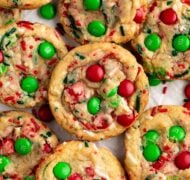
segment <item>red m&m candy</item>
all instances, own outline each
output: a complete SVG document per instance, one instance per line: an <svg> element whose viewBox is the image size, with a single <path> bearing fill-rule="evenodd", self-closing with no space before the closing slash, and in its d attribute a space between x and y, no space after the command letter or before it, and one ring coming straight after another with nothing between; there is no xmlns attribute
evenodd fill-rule
<svg viewBox="0 0 190 180"><path fill-rule="evenodd" d="M118 116L117 118L117 122L121 125L125 127L127 127L131 125L134 121L135 120L135 116L132 112L132 114L123 114Z"/></svg>
<svg viewBox="0 0 190 180"><path fill-rule="evenodd" d="M172 25L176 23L177 21L177 15L175 11L171 8L167 8L169 9L166 9L160 13L160 19L164 24L168 25Z"/></svg>
<svg viewBox="0 0 190 180"><path fill-rule="evenodd" d="M190 84L188 84L185 88L184 92L186 97L189 98L190 98Z"/></svg>
<svg viewBox="0 0 190 180"><path fill-rule="evenodd" d="M37 115L40 120L45 122L49 122L53 120L54 118L51 112L49 105L45 104L43 105L39 108L38 113Z"/></svg>
<svg viewBox="0 0 190 180"><path fill-rule="evenodd" d="M135 90L135 86L133 82L129 80L125 80L127 79L123 80L120 84L118 88L118 94L123 97L129 97L133 94Z"/></svg>
<svg viewBox="0 0 190 180"><path fill-rule="evenodd" d="M190 5L190 0L181 0L182 2L188 5Z"/></svg>
<svg viewBox="0 0 190 180"><path fill-rule="evenodd" d="M104 71L103 67L97 64L96 64L89 66L87 69L86 74L86 78L90 81L95 82L99 82L103 80L104 76Z"/></svg>
<svg viewBox="0 0 190 180"><path fill-rule="evenodd" d="M143 7L142 7L138 9L137 8L136 14L134 20L136 23L141 24L143 22L145 14Z"/></svg>
<svg viewBox="0 0 190 180"><path fill-rule="evenodd" d="M180 153L175 157L175 163L176 167L183 170L189 168L190 168L190 152L188 151L184 151Z"/></svg>

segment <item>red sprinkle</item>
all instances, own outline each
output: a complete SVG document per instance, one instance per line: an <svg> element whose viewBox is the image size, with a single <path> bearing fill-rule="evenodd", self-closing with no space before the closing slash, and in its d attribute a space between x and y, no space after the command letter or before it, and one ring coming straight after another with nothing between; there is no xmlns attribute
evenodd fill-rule
<svg viewBox="0 0 190 180"><path fill-rule="evenodd" d="M137 24L141 24L144 20L145 16L145 12L144 7L140 7L142 8L137 9L136 14L134 20Z"/></svg>
<svg viewBox="0 0 190 180"><path fill-rule="evenodd" d="M27 70L25 66L23 65L15 65L16 67L22 71L26 72Z"/></svg>
<svg viewBox="0 0 190 180"><path fill-rule="evenodd" d="M21 43L21 47L23 51L26 51L26 43L23 39L20 43Z"/></svg>
<svg viewBox="0 0 190 180"><path fill-rule="evenodd" d="M186 102L183 106L189 110L190 110L190 101L188 102Z"/></svg>
<svg viewBox="0 0 190 180"><path fill-rule="evenodd" d="M4 60L4 56L2 51L0 51L0 62L1 64Z"/></svg>
<svg viewBox="0 0 190 180"><path fill-rule="evenodd" d="M44 145L43 152L47 153L51 153L53 149L51 147L49 143L48 145L47 141Z"/></svg>
<svg viewBox="0 0 190 180"><path fill-rule="evenodd" d="M82 176L80 174L76 173L72 174L72 175L68 177L68 180L83 180Z"/></svg>
<svg viewBox="0 0 190 180"><path fill-rule="evenodd" d="M91 177L94 177L95 175L94 169L91 167L86 167L85 170L86 174Z"/></svg>
<svg viewBox="0 0 190 180"><path fill-rule="evenodd" d="M154 4L153 2L149 9L149 12L155 11L154 10L157 5L157 2L155 0Z"/></svg>
<svg viewBox="0 0 190 180"><path fill-rule="evenodd" d="M33 23L32 23L28 21L21 21L16 24L20 27L28 28L27 29L31 30L35 29L33 27Z"/></svg>
<svg viewBox="0 0 190 180"><path fill-rule="evenodd" d="M38 124L35 120L36 119L31 118L31 123L34 125L35 129L34 131L37 132L40 130L40 126Z"/></svg>
<svg viewBox="0 0 190 180"><path fill-rule="evenodd" d="M157 107L153 107L151 112L151 116L152 116L156 115L157 111Z"/></svg>
<svg viewBox="0 0 190 180"><path fill-rule="evenodd" d="M48 62L48 65L53 65L57 63L57 58L53 58L52 60Z"/></svg>
<svg viewBox="0 0 190 180"><path fill-rule="evenodd" d="M163 88L163 92L161 93L166 94L167 92L167 88L166 86Z"/></svg>

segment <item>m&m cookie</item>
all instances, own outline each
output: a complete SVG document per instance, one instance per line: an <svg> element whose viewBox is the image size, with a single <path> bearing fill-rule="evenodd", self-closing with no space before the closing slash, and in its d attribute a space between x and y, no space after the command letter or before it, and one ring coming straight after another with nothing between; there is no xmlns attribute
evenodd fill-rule
<svg viewBox="0 0 190 180"><path fill-rule="evenodd" d="M75 141L72 141L61 144L55 150L53 154L46 157L44 161L42 161L36 172L36 180L40 180L49 179L54 180L58 179L77 180L117 180L125 180L125 174L122 167L120 163L112 153L108 150L104 148L98 148L95 144L86 142Z"/></svg>
<svg viewBox="0 0 190 180"><path fill-rule="evenodd" d="M58 8L60 20L64 27L64 30L73 38L80 43L85 44L88 42L110 42L123 43L127 42L133 38L139 32L141 24L144 20L146 14L147 8L147 0L130 0L126 1L120 0L76 0L60 0L59 3Z"/></svg>
<svg viewBox="0 0 190 180"><path fill-rule="evenodd" d="M18 111L11 111L7 112L1 112L0 115L0 179L19 180L31 180L35 179L34 176L34 172L40 161L46 156L51 153L56 146L58 142L56 136L52 133L48 127L42 123L29 113Z"/></svg>
<svg viewBox="0 0 190 180"><path fill-rule="evenodd" d="M157 106L142 113L137 123L127 131L125 140L126 154L125 163L126 169L128 173L131 180L137 180L141 179L154 180L162 179L173 180L190 179L190 144L189 140L190 136L190 111L184 107L178 106Z"/></svg>
<svg viewBox="0 0 190 180"><path fill-rule="evenodd" d="M16 9L8 9L0 8L0 27L4 25L10 24L19 20L20 18L20 14L21 14L20 10Z"/></svg>
<svg viewBox="0 0 190 180"><path fill-rule="evenodd" d="M189 33L190 20L189 22L190 14L190 4L188 0L184 0L166 1L156 0L158 1L153 1L146 18L146 20L143 26L143 30L137 38L132 41L133 46L142 57L145 71L152 75L156 75L162 79L190 79L190 38Z"/></svg>
<svg viewBox="0 0 190 180"><path fill-rule="evenodd" d="M148 99L148 80L141 66L136 61L135 57L129 52L123 48L115 44L107 43L96 43L78 47L68 53L60 63L55 68L52 75L48 92L50 106L53 114L58 123L69 132L76 135L79 138L89 140L98 140L118 135L125 131L135 120L139 113L143 111Z"/></svg>
<svg viewBox="0 0 190 180"><path fill-rule="evenodd" d="M67 50L63 41L59 34L52 28L37 23L33 24L29 22L21 21L16 24L14 24L0 28L0 101L4 104L18 108L33 107L40 104L45 102L47 99L47 92L48 84L51 73L52 70L58 61L62 59L67 52Z"/></svg>
<svg viewBox="0 0 190 180"><path fill-rule="evenodd" d="M27 9L34 9L39 7L50 2L52 0L39 0L41 1L37 0L1 0L0 5L0 7L8 8L12 8Z"/></svg>

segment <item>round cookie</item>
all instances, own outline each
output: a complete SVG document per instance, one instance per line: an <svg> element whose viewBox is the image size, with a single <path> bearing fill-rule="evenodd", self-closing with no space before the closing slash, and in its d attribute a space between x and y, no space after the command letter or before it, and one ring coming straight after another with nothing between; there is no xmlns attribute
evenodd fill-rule
<svg viewBox="0 0 190 180"><path fill-rule="evenodd" d="M11 24L9 23L17 22L20 18L21 11L17 9L8 9L0 8L0 27L4 25Z"/></svg>
<svg viewBox="0 0 190 180"><path fill-rule="evenodd" d="M49 179L54 180L59 179L76 180L89 180L93 179L108 180L125 180L125 174L122 167L120 163L114 155L108 150L104 148L97 148L95 144L91 143L76 141L71 141L62 144L57 147L52 155L46 157L44 161L42 161L36 172L36 180L40 180Z"/></svg>
<svg viewBox="0 0 190 180"><path fill-rule="evenodd" d="M50 130L47 126L43 124L32 115L30 113L18 111L11 111L7 112L1 112L0 115L0 179L19 180L24 179L22 180L34 179L34 171L38 165L41 160L46 156L51 153L56 146L58 141L56 137Z"/></svg>
<svg viewBox="0 0 190 180"><path fill-rule="evenodd" d="M14 24L0 28L0 95L0 101L4 104L15 107L20 108L33 107L43 103L47 100L47 90L50 76L52 70L58 61L62 59L67 52L65 45L61 37L56 30L47 26L37 23L33 24L25 21L21 21L16 24Z"/></svg>
<svg viewBox="0 0 190 180"><path fill-rule="evenodd" d="M125 43L132 39L136 35L139 33L140 27L144 20L147 9L147 0L129 0L125 1L121 0L97 0L93 1L89 0L77 0L79 1L71 0L60 0L58 7L59 16L60 20L64 27L64 30L73 38L80 43L85 44L88 42L108 42Z"/></svg>
<svg viewBox="0 0 190 180"><path fill-rule="evenodd" d="M157 106L142 113L140 117L138 122L126 132L125 145L126 151L125 166L131 180L148 179L153 180L164 179L171 180L186 179L190 179L190 144L189 140L190 136L190 111L184 107L178 106Z"/></svg>
<svg viewBox="0 0 190 180"><path fill-rule="evenodd" d="M141 66L136 61L135 57L125 49L115 44L107 43L95 43L78 47L71 51L64 57L63 61L60 61L53 71L48 92L49 101L52 112L57 122L65 129L69 132L76 135L80 139L90 140L94 141L119 135L127 129L135 120L139 113L143 111L148 100L148 80Z"/></svg>
<svg viewBox="0 0 190 180"><path fill-rule="evenodd" d="M162 79L190 79L190 50L189 52L190 43L189 28L190 24L189 20L190 16L190 5L189 1L184 0L180 0L166 1L156 0L158 1L153 1L148 14L142 31L139 36L132 41L132 44L137 51L142 57L143 62L145 71L152 75L156 75Z"/></svg>
<svg viewBox="0 0 190 180"><path fill-rule="evenodd" d="M52 0L40 0L42 1L36 0L1 0L0 7L7 8L12 8L27 9L35 9L40 7L45 4L49 3Z"/></svg>

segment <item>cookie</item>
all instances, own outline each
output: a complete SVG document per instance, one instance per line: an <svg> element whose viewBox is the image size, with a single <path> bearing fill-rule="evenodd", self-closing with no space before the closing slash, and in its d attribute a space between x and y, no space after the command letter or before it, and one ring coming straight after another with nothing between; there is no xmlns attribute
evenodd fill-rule
<svg viewBox="0 0 190 180"><path fill-rule="evenodd" d="M50 130L47 126L43 124L32 115L30 113L18 111L11 111L7 112L1 112L0 115L0 179L18 180L25 179L34 179L34 171L38 165L41 160L46 156L51 153L56 146L58 142L56 137Z"/></svg>
<svg viewBox="0 0 190 180"><path fill-rule="evenodd" d="M16 22L20 19L20 14L21 14L20 10L16 9L8 9L0 8L0 27L4 25L6 25L11 23Z"/></svg>
<svg viewBox="0 0 190 180"><path fill-rule="evenodd" d="M145 71L152 75L156 75L162 79L190 79L190 50L189 52L190 43L189 28L190 24L189 20L190 16L190 5L189 1L184 0L166 1L153 1L148 14L142 31L139 36L132 41L133 46L142 57L143 62Z"/></svg>
<svg viewBox="0 0 190 180"><path fill-rule="evenodd" d="M98 148L95 144L91 143L76 141L71 141L62 144L58 146L53 154L45 158L41 163L37 170L36 175L36 180L40 180L49 179L54 180L59 179L76 180L89 180L93 179L106 180L126 180L124 172L120 163L114 155L108 150L104 148Z"/></svg>
<svg viewBox="0 0 190 180"><path fill-rule="evenodd" d="M80 43L85 44L88 42L107 42L126 43L139 33L140 27L145 17L147 9L147 0L130 0L126 1L120 0L97 0L93 1L89 0L60 0L58 7L59 16L60 20L64 27L64 30L73 38Z"/></svg>
<svg viewBox="0 0 190 180"><path fill-rule="evenodd" d="M38 8L45 4L49 3L52 0L40 0L42 1L36 0L1 0L0 7L7 8L12 8L27 9L33 9Z"/></svg>
<svg viewBox="0 0 190 180"><path fill-rule="evenodd" d="M62 59L67 52L65 45L60 35L54 29L44 25L37 23L33 24L29 22L21 21L16 24L14 24L0 28L0 100L3 104L19 108L33 107L43 103L47 100L47 90L50 76L52 70L58 61Z"/></svg>
<svg viewBox="0 0 190 180"><path fill-rule="evenodd" d="M139 119L139 123L137 123L127 131L125 140L126 154L125 163L126 169L129 175L131 180L147 179L154 180L163 180L186 179L190 179L190 144L189 140L190 134L190 110L180 106L158 106L148 110L141 115Z"/></svg>
<svg viewBox="0 0 190 180"><path fill-rule="evenodd" d="M141 66L136 61L135 57L129 52L123 48L115 44L107 43L95 43L87 45L80 46L69 52L59 64L55 68L52 74L48 92L50 107L55 118L60 125L69 132L76 135L78 138L88 140L98 140L119 135L127 129L135 120L139 113L143 111L148 99L148 81Z"/></svg>

